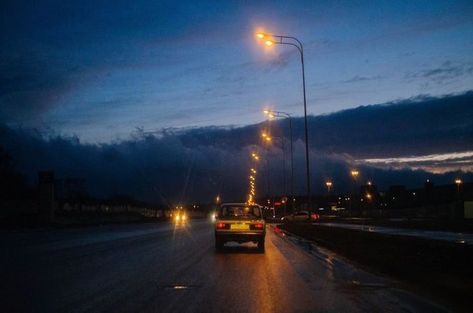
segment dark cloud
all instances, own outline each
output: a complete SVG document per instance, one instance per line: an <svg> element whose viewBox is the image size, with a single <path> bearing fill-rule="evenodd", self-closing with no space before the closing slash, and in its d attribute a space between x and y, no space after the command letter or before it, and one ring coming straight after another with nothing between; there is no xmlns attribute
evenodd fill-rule
<svg viewBox="0 0 473 313"><path fill-rule="evenodd" d="M425 155L429 154L473 150L473 92L468 92L464 94L447 96L438 98L423 96L388 104L363 106L330 114L313 117L309 116L309 132L311 145L315 150L327 153L347 154L355 158L388 157L395 157L409 155ZM185 144L196 144L238 147L259 143L259 137L258 132L266 123L233 129L212 127L189 130L179 136ZM273 135L288 137L288 124L286 120L271 121ZM293 118L293 133L296 140L304 140L304 123L302 118Z"/></svg>
<svg viewBox="0 0 473 313"><path fill-rule="evenodd" d="M227 200L242 200L247 190L248 169L251 163L249 156L251 151L258 150L266 161L258 164L259 174L257 189L261 196L267 192L267 166L269 166L271 193L283 194L283 178L282 165L284 160L281 145L277 142L267 151L259 146L259 132L267 123L239 128L223 128L211 127L186 130L166 130L151 134L138 129L129 140L100 145L82 144L77 137L65 137L23 129L12 129L5 126L0 126L0 144L12 157L20 170L34 180L38 170L53 169L59 177L81 177L86 179L88 189L92 194L103 197L115 194L128 194L144 200L167 203L183 201L210 201L219 193ZM363 158L405 156L468 150L473 151L473 110L471 104L473 92L441 98L419 98L388 105L368 106L324 116L311 117L310 122L312 176L315 193L323 193L325 179L333 179L337 191L348 191L351 185L348 170L354 166L360 169L364 179L374 180L381 188L387 188L391 184L405 184L412 187L420 185L428 178L440 183L449 183L455 176L462 175L467 181L473 178L471 173L449 172L440 175L414 169L416 164L423 168L439 168L472 161L460 155L457 159L443 161L423 159L416 163L402 162L383 165L366 163ZM303 124L301 119L294 119L295 141L295 193L304 194L304 161ZM272 121L272 132L275 136L287 135L287 120ZM289 169L289 154L286 149L285 164Z"/></svg>
<svg viewBox="0 0 473 313"><path fill-rule="evenodd" d="M373 76L361 76L357 75L347 80L343 81L345 83L354 83L363 81L378 80L383 78L383 77L379 75Z"/></svg>
<svg viewBox="0 0 473 313"><path fill-rule="evenodd" d="M450 61L446 61L439 66L439 67L427 69L415 72L410 72L405 74L404 79L409 82L419 79L427 80L433 82L437 84L444 84L452 81L461 77L473 75L473 64L469 63L454 63Z"/></svg>
<svg viewBox="0 0 473 313"><path fill-rule="evenodd" d="M66 69L62 67L59 68L46 63L32 55L28 56L20 56L13 58L7 59L0 63L0 119L5 122L13 118L17 119L45 112L51 108L61 96L69 87L71 82L66 77L70 75L75 69L74 68Z"/></svg>

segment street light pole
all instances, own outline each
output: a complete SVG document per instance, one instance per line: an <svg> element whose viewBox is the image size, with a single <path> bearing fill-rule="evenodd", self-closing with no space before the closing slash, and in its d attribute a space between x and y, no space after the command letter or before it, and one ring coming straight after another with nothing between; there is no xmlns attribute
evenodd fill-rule
<svg viewBox="0 0 473 313"><path fill-rule="evenodd" d="M288 113L280 111L268 110L264 110L264 112L269 118L276 117L284 117L288 119L289 123L289 127L290 147L291 169L291 178L290 187L291 199L294 197L294 169L293 148L293 141L292 120L292 115ZM294 212L294 202L291 200L291 207Z"/></svg>
<svg viewBox="0 0 473 313"><path fill-rule="evenodd" d="M307 109L306 96L305 75L304 56L303 49L303 45L300 40L295 37L291 36L277 35L272 34L258 33L257 38L265 40L264 43L266 46L270 46L274 44L292 45L297 48L300 53L300 56L302 68L303 97L304 105L304 111L305 145L306 173L306 188L307 194L308 208L310 211L311 197L311 190L309 156L309 149L308 128ZM291 40L294 42L286 41L286 40Z"/></svg>

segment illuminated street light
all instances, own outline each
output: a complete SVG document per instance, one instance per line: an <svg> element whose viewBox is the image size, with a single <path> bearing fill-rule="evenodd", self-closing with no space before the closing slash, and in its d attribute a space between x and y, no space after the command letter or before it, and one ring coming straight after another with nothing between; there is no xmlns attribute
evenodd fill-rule
<svg viewBox="0 0 473 313"><path fill-rule="evenodd" d="M261 136L263 139L264 140L268 142L271 142L272 141L272 137L268 134L266 132L262 132Z"/></svg>
<svg viewBox="0 0 473 313"><path fill-rule="evenodd" d="M280 111L277 111L269 109L266 109L262 112L270 118L281 117L287 118L289 122L289 129L290 135L289 133L290 141L290 145L291 165L291 195L295 194L294 193L294 168L293 147L293 142L292 121L292 115L288 113Z"/></svg>
<svg viewBox="0 0 473 313"><path fill-rule="evenodd" d="M357 178L359 175L359 171L355 170L353 170L351 171L351 175L354 179L358 179Z"/></svg>
<svg viewBox="0 0 473 313"><path fill-rule="evenodd" d="M460 188L463 182L460 178L456 178L458 179L455 179L455 183L457 186L457 194L461 193L460 192Z"/></svg>
<svg viewBox="0 0 473 313"><path fill-rule="evenodd" d="M328 182L325 182L325 184L327 188L328 193L330 193L331 189L333 185L334 184L330 181L326 181Z"/></svg>
<svg viewBox="0 0 473 313"><path fill-rule="evenodd" d="M354 185L353 188L356 189L356 182L359 175L360 174L358 170L351 170L351 172L350 173L354 181ZM350 200L349 205L350 211L352 208L352 204L354 197L355 199L354 195L355 191L353 191L353 194Z"/></svg>
<svg viewBox="0 0 473 313"><path fill-rule="evenodd" d="M262 32L258 32L256 37L262 40L267 38L271 38L264 41L266 46L272 46L273 44L290 45L297 48L300 53L300 57L302 73L302 89L303 95L304 117L305 144L306 173L307 197L308 205L310 210L311 194L310 181L309 148L308 129L307 106L306 94L305 73L304 58L303 45L301 41L295 37L291 36L279 35L270 34Z"/></svg>

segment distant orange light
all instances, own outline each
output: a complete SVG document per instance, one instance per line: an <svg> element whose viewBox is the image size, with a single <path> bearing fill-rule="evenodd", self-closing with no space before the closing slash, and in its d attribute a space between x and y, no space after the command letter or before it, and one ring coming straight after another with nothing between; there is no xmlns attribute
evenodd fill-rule
<svg viewBox="0 0 473 313"><path fill-rule="evenodd" d="M274 43L274 42L270 40L266 40L265 43L266 47L267 45L268 47L273 45Z"/></svg>
<svg viewBox="0 0 473 313"><path fill-rule="evenodd" d="M262 39L266 36L262 33L257 33L256 36L258 39Z"/></svg>

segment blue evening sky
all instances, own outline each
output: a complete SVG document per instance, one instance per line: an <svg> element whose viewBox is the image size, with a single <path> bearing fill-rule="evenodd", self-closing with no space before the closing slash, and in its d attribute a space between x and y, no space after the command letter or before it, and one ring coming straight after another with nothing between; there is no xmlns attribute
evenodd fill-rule
<svg viewBox="0 0 473 313"><path fill-rule="evenodd" d="M0 122L25 127L48 128L60 134L75 135L85 142L104 142L126 138L139 126L148 131L171 127L188 127L218 125L244 125L262 121L262 108L268 106L302 116L302 102L300 64L297 50L289 46L263 47L256 42L254 32L258 29L296 36L305 44L305 50L308 108L309 114L324 114L361 105L381 103L423 95L439 95L462 92L473 88L473 1L152 1L96 1L8 1L1 4L0 33L2 44L0 55Z"/></svg>

